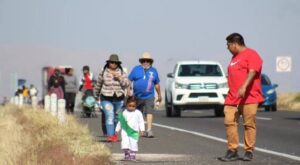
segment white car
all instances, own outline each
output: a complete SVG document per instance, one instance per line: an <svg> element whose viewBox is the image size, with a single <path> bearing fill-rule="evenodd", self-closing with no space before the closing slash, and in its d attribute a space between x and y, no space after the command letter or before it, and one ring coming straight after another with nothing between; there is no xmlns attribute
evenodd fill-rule
<svg viewBox="0 0 300 165"><path fill-rule="evenodd" d="M227 78L224 72L220 63L212 61L179 61L175 66L173 72L167 75L165 97L166 116L170 117L174 116L180 118L182 110L197 109L214 109L215 113L215 116L224 116L223 107L226 96L228 92Z"/></svg>

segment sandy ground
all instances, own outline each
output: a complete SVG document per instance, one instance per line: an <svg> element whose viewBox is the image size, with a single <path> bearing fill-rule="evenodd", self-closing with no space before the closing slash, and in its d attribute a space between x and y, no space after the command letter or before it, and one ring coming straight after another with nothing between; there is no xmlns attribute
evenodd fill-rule
<svg viewBox="0 0 300 165"><path fill-rule="evenodd" d="M278 99L277 103L278 107L278 110L287 110L296 111L300 111L300 103L299 101L295 101L295 98L300 95L300 93L279 93L278 95Z"/></svg>

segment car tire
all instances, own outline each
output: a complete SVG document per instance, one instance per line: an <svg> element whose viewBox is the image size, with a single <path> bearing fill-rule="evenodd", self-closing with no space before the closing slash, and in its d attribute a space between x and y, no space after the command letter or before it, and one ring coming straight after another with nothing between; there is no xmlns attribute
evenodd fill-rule
<svg viewBox="0 0 300 165"><path fill-rule="evenodd" d="M166 92L165 95L165 104L166 116L168 117L172 117L172 110L170 105L167 99Z"/></svg>
<svg viewBox="0 0 300 165"><path fill-rule="evenodd" d="M216 106L214 110L215 116L218 117L224 117L225 116L224 113L224 106L219 106L221 105L217 106Z"/></svg>
<svg viewBox="0 0 300 165"><path fill-rule="evenodd" d="M169 103L166 95L166 92L165 95L165 102L166 116L169 117L181 117L181 112L180 108L174 105L173 104L172 97Z"/></svg>
<svg viewBox="0 0 300 165"><path fill-rule="evenodd" d="M270 106L266 106L265 109L266 112L270 111L271 107Z"/></svg>
<svg viewBox="0 0 300 165"><path fill-rule="evenodd" d="M276 103L271 106L271 111L276 112L277 110L277 104Z"/></svg>
<svg viewBox="0 0 300 165"><path fill-rule="evenodd" d="M171 106L172 111L171 109L172 115L174 117L181 117L181 111L179 107L172 105Z"/></svg>

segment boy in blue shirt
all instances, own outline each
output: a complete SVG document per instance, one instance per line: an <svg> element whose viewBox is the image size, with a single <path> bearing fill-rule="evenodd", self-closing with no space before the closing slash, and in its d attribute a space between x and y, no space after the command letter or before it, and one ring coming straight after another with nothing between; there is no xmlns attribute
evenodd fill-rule
<svg viewBox="0 0 300 165"><path fill-rule="evenodd" d="M137 109L141 110L142 112L146 114L147 124L147 130L145 134L146 137L154 137L152 129L153 113L154 109L155 93L154 88L156 91L158 96L156 102L159 103L161 102L161 94L160 87L159 83L160 81L157 70L152 66L153 62L154 62L152 58L151 57L150 53L146 52L145 52L139 60L141 64L134 67L128 77L128 78L133 84L133 95L138 98L138 105Z"/></svg>

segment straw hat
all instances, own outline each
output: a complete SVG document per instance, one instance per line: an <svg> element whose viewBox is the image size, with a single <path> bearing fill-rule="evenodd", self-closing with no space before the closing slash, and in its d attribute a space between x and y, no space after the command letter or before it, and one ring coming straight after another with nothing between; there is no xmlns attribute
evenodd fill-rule
<svg viewBox="0 0 300 165"><path fill-rule="evenodd" d="M154 60L151 58L151 54L149 52L145 52L141 55L143 56L139 59L140 62L144 60L148 60L151 61L152 64Z"/></svg>

